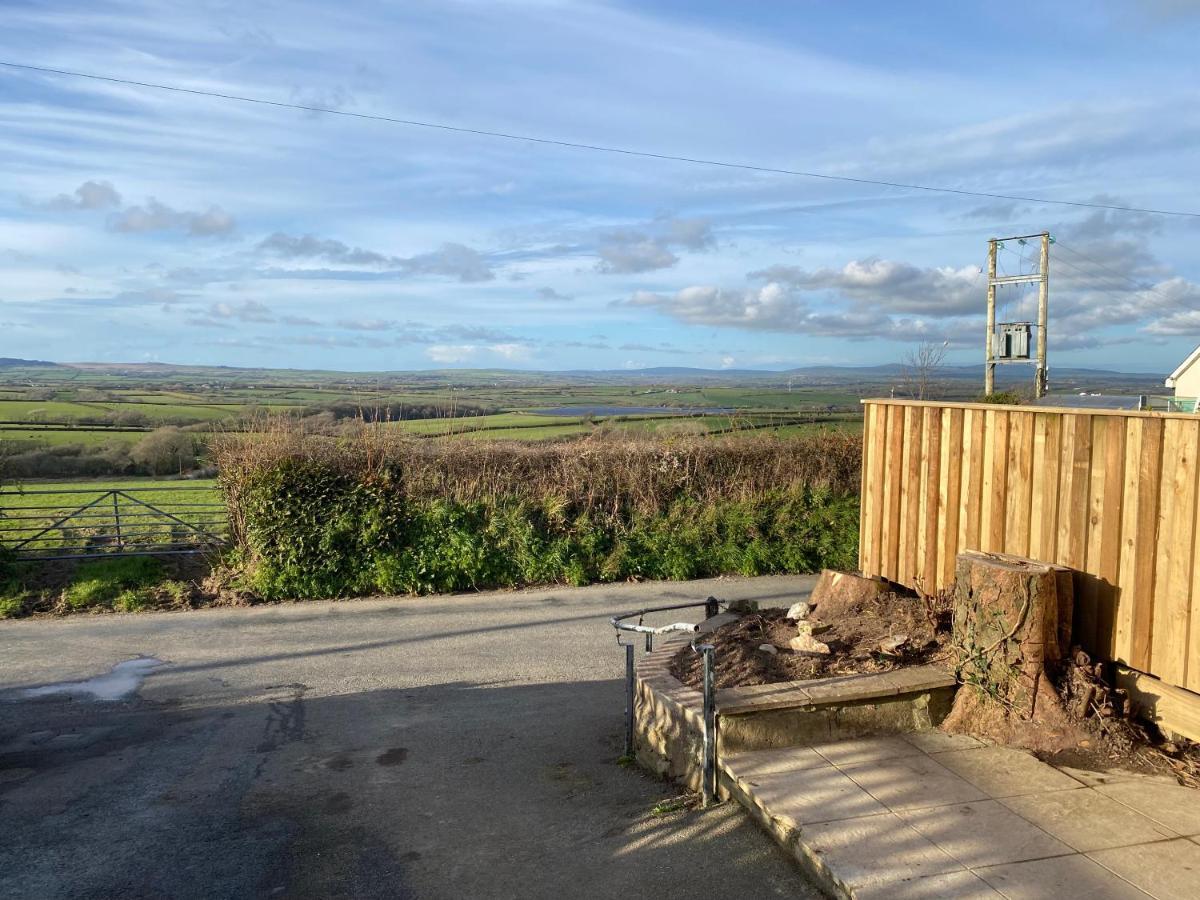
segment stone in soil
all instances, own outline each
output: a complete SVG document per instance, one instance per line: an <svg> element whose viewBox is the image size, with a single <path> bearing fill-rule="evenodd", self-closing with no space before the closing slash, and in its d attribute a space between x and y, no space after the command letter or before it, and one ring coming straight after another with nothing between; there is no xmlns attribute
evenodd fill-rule
<svg viewBox="0 0 1200 900"><path fill-rule="evenodd" d="M948 623L942 622L936 610L918 597L887 593L844 607L838 619L826 619L823 607L812 608L811 618L798 622L788 617L786 609L768 609L745 616L712 632L706 639L715 646L716 684L718 688L807 680L838 675L883 672L904 666L925 664L942 653L942 645L948 634ZM699 657L686 648L672 660L671 671L680 681L697 688L701 682ZM909 639L892 654L880 653L879 643L901 634ZM805 648L818 652L797 652L791 642L804 639ZM769 644L776 648L776 653L760 649ZM827 646L829 653L821 652L816 645Z"/></svg>

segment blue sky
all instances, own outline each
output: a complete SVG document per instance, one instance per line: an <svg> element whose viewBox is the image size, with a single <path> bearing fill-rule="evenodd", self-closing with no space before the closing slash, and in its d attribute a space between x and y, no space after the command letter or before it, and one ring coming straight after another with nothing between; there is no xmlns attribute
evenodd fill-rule
<svg viewBox="0 0 1200 900"><path fill-rule="evenodd" d="M1051 279L1051 363L1167 373L1200 341L1200 220L945 195L592 153L0 68L0 356L377 370L470 367L621 369L666 365L753 368L896 362L922 340L949 341L951 363L979 361L987 238L1049 229L1056 236ZM0 60L358 112L805 171L1049 198L1200 212L1200 3L1172 0L1138 3L576 3L569 0L303 3L0 2ZM1005 287L1001 309L1010 319L1031 315L1031 294ZM1029 268L1031 248L1010 243L1000 255L1006 273Z"/></svg>

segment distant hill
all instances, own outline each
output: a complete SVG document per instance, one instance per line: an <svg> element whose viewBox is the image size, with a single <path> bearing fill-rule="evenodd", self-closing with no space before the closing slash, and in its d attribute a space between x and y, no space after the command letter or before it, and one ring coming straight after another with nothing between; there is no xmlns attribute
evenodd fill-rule
<svg viewBox="0 0 1200 900"><path fill-rule="evenodd" d="M0 357L0 369L9 368L58 368L59 364L47 361Z"/></svg>
<svg viewBox="0 0 1200 900"><path fill-rule="evenodd" d="M122 363L97 362L63 363L7 358L0 360L0 381L7 371L11 378L27 381L31 378L97 385L115 384L133 380L150 385L198 384L254 386L319 384L340 386L349 389L378 389L401 385L433 387L584 385L669 386L784 388L831 388L865 395L885 395L904 384L906 368L895 362L871 366L811 365L782 370L740 369L711 369L675 366L636 369L547 371L508 369L431 369L411 371L349 372L332 370L248 368L175 364L162 362ZM1080 368L1051 368L1049 381L1054 392L1091 392L1137 394L1161 394L1163 375ZM955 396L975 396L983 384L983 365L942 366L933 377ZM1033 368L1028 365L1004 365L997 367L997 384L1005 388L1032 384Z"/></svg>

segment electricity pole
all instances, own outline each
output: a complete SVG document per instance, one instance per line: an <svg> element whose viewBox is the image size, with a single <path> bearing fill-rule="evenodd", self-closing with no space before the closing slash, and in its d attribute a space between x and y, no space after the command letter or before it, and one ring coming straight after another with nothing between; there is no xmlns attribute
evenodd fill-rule
<svg viewBox="0 0 1200 900"><path fill-rule="evenodd" d="M1050 236L1048 232L1041 234L1039 269L1037 359L1035 378L1035 396L1039 399L1045 396L1047 388L1047 346L1049 251Z"/></svg>
<svg viewBox="0 0 1200 900"><path fill-rule="evenodd" d="M989 239L988 264L987 309L987 331L985 343L986 353L985 380L985 395L989 396L994 393L994 378L995 374L994 347L996 300L997 253L998 243L997 239Z"/></svg>
<svg viewBox="0 0 1200 900"><path fill-rule="evenodd" d="M1048 231L1039 234L989 240L987 303L987 330L985 350L985 393L990 396L995 390L995 366L999 363L1029 362L1029 334L1032 323L1026 322L1000 323L996 323L996 288L1002 285L1022 283L1038 283L1038 304L1035 385L1035 397L1039 399L1045 395L1047 388L1047 352L1049 245L1053 241ZM997 250L1008 241L1017 241L1023 244L1032 237L1041 240L1038 272L997 277Z"/></svg>

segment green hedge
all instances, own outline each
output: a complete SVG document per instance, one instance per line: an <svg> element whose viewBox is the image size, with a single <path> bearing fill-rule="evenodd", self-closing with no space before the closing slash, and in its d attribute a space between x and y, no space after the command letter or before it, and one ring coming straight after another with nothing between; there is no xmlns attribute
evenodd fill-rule
<svg viewBox="0 0 1200 900"><path fill-rule="evenodd" d="M823 567L854 568L857 562L858 498L826 488L792 485L728 499L666 498L656 509L583 506L563 499L497 495L468 501L409 496L401 487L399 477L377 469L368 475L318 458L281 458L246 474L238 487L236 509L241 539L237 553L249 588L265 599L338 597L374 593L423 593L553 583L581 584L632 579L684 579L727 574L751 575L811 572Z"/></svg>

